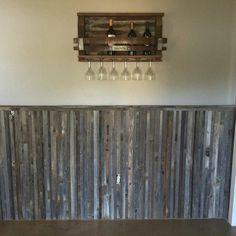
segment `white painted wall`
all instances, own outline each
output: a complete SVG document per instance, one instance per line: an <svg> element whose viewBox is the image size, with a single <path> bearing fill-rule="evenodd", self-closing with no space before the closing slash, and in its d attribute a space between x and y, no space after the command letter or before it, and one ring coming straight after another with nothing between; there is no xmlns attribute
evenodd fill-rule
<svg viewBox="0 0 236 236"><path fill-rule="evenodd" d="M127 104L199 104L232 104L234 100L230 94L230 87L233 82L230 76L230 38L232 27L233 0L135 0L121 0L117 1L111 0L102 0L98 1L90 0L7 0L0 0L0 27L1 31L0 42L0 104L49 105L66 105L96 104L100 105ZM155 63L154 67L158 75L158 80L154 82L131 82L118 81L112 82L90 81L84 81L84 74L88 64L77 62L77 54L72 49L73 45L72 38L76 36L77 17L75 13L79 11L104 12L165 12L164 25L164 34L169 38L168 50L165 54L163 63ZM120 71L124 65L118 64Z"/></svg>
<svg viewBox="0 0 236 236"><path fill-rule="evenodd" d="M231 38L231 46L230 63L230 75L229 86L230 90L229 95L229 101L236 105L236 0L234 0L233 3L234 4L232 9L233 9L234 14L233 15L232 21L233 25L231 32L232 33Z"/></svg>

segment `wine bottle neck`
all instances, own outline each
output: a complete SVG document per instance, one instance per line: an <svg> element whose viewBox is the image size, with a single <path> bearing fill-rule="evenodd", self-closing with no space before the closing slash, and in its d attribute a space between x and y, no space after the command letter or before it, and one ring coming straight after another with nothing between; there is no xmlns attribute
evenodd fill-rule
<svg viewBox="0 0 236 236"><path fill-rule="evenodd" d="M113 20L111 18L109 21L109 27L112 28L113 26Z"/></svg>
<svg viewBox="0 0 236 236"><path fill-rule="evenodd" d="M131 22L130 27L131 31L132 30L134 29L134 25L133 22Z"/></svg>

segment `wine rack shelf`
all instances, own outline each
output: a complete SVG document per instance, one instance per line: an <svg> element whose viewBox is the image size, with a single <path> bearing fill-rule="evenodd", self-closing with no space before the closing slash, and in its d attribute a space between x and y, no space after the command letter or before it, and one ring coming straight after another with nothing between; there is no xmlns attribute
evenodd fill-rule
<svg viewBox="0 0 236 236"><path fill-rule="evenodd" d="M78 37L74 38L74 50L78 51L78 60L81 61L152 61L162 61L162 52L166 50L167 38L163 38L163 19L164 13L78 13ZM108 29L108 20L113 19L113 27L117 35L118 36L110 38L105 35ZM128 37L129 28L132 21L134 24L134 29L138 37ZM150 28L149 28L152 36L149 38L142 37L145 30L145 26L148 21ZM135 51L135 55L129 55L129 51ZM150 55L144 55L144 51L148 51ZM115 55L109 55L107 54L112 51Z"/></svg>

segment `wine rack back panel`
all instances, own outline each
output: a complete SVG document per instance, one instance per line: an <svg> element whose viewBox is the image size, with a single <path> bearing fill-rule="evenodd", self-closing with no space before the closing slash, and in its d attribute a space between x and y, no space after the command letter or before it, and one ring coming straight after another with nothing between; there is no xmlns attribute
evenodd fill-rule
<svg viewBox="0 0 236 236"><path fill-rule="evenodd" d="M112 14L106 13L78 13L78 37L74 39L75 47L73 48L79 52L79 61L98 61L102 60L107 61L151 61L162 61L162 51L166 50L164 45L167 41L167 39L162 37L162 19L164 15L163 13L149 13L145 14L123 13ZM113 19L113 27L117 35L115 38L109 38L105 35L108 29L108 23L109 19ZM129 38L128 34L130 30L130 23L134 22L134 27L137 37ZM149 38L142 37L145 30L145 26L148 21L149 25L149 29L152 36ZM129 51L135 51L137 55L129 55ZM143 55L143 52L148 50L151 55ZM115 55L108 55L109 50L115 52Z"/></svg>
<svg viewBox="0 0 236 236"><path fill-rule="evenodd" d="M143 33L145 30L145 26L146 22L149 22L150 27L150 31L155 37L155 23L156 25L155 17L144 17L146 18L135 17L127 19L127 17L115 17L117 18L112 18L113 20L113 25L115 30L118 35L123 36L127 36L127 32L129 32L130 28L130 24L131 20L134 23L135 27L135 31L137 35L138 36L142 37ZM89 17L85 17L85 36L88 37L104 37L105 34L106 36L106 32L108 27L108 23L107 23L110 18L111 17L91 17L87 16Z"/></svg>

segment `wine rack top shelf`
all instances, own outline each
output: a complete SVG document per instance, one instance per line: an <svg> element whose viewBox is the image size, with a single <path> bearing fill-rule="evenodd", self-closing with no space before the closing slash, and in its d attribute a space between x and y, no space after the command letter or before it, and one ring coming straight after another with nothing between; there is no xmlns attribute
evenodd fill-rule
<svg viewBox="0 0 236 236"><path fill-rule="evenodd" d="M113 17L111 16L118 17L126 17L130 18L135 17L142 17L155 16L153 17L159 16L163 17L164 15L164 13L105 13L101 12L97 13L96 12L92 13L88 12L90 13L84 12L80 12L76 14L78 15L76 16L98 16Z"/></svg>
<svg viewBox="0 0 236 236"><path fill-rule="evenodd" d="M166 50L165 44L167 43L167 39L163 37L163 19L164 13L77 13L78 19L78 37L74 38L74 50L78 51L78 57L79 61L97 61L101 60L108 61L162 61L162 51ZM116 33L116 37L112 38L107 38L106 33L109 27L108 22L109 18L113 20L113 27ZM143 35L147 21L149 24L149 28L151 35L149 38L144 38ZM136 37L128 37L131 22L133 22L136 35ZM130 51L135 52L134 55L130 55ZM108 55L111 51L113 55ZM148 55L145 53L148 52Z"/></svg>

